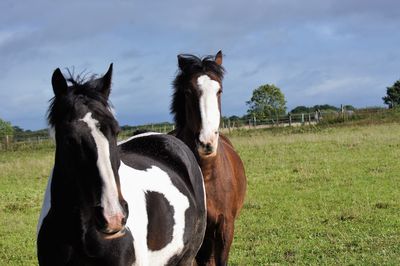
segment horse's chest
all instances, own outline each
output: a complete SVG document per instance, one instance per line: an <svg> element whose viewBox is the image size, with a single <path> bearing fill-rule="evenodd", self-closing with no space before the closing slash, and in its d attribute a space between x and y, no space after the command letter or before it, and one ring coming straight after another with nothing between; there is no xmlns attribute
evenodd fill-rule
<svg viewBox="0 0 400 266"><path fill-rule="evenodd" d="M119 172L121 180L121 186L122 192L129 206L129 216L127 225L131 232L134 240L134 246L136 257L136 265L163 265L174 256L179 254L184 249L185 213L189 206L189 199L173 185L167 173L157 167L153 167L144 171L134 169L125 165L122 162Z"/></svg>

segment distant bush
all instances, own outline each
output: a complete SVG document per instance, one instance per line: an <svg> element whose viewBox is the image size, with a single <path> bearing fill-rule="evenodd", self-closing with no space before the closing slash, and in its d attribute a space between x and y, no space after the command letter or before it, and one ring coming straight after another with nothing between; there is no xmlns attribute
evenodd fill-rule
<svg viewBox="0 0 400 266"><path fill-rule="evenodd" d="M14 130L10 122L5 121L0 118L0 138L4 138L3 137L8 135L9 136L13 135L14 131Z"/></svg>

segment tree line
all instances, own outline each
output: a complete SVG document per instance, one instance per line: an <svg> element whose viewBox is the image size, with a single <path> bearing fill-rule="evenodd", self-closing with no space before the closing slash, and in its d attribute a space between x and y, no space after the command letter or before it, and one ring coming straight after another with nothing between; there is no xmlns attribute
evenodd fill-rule
<svg viewBox="0 0 400 266"><path fill-rule="evenodd" d="M247 114L240 119L251 119L251 118L259 120L270 118L277 118L282 115L286 115L287 110L285 97L280 88L279 88L273 84L264 84L253 90L252 97L246 103L248 106ZM322 105L315 105L311 107L303 106L298 106L287 113L294 114L320 112L337 112L342 110L342 108L347 111L354 111L356 108L351 105L347 105L341 106L341 108L326 104ZM390 108L396 108L400 106L400 80L397 80L393 85L387 88L386 96L382 98L385 104ZM238 116L233 116L228 118L230 119L239 120Z"/></svg>

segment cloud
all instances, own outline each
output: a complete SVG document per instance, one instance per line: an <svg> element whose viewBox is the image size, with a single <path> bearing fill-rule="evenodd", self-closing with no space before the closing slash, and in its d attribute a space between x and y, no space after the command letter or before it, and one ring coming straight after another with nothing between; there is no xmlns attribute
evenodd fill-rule
<svg viewBox="0 0 400 266"><path fill-rule="evenodd" d="M400 3L394 0L374 1L351 0L347 1L329 0L325 1L311 0L306 1L286 0L215 1L209 0L199 2L174 0L168 1L72 1L66 2L43 0L31 2L1 1L0 35L0 117L25 128L35 129L43 127L48 101L52 96L50 81L52 71L56 68L74 67L79 72L85 70L94 73L105 73L109 63L114 62L113 90L111 98L115 106L121 124L132 124L170 120L169 104L172 91L171 84L177 69L176 55L183 52L201 55L214 54L221 48L225 54L224 65L227 71L224 83L223 108L224 115L243 114L246 110L245 103L254 88L266 83L274 83L283 89L290 108L297 105L338 104L345 101L356 106L379 105L385 88L399 78L400 60L398 45L400 38L396 33L400 25L400 18L397 14Z"/></svg>

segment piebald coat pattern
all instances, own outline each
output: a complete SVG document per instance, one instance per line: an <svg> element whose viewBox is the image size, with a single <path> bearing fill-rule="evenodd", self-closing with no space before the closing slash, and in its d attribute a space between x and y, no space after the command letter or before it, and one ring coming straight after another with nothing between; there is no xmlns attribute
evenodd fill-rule
<svg viewBox="0 0 400 266"><path fill-rule="evenodd" d="M130 138L117 144L118 126L107 102L110 91L112 64L109 70L103 77L82 84L72 80L73 86L69 87L59 69L54 72L52 80L55 95L49 110L49 122L55 133L56 149L55 164L46 189L43 205L38 224L37 237L38 258L40 265L176 265L191 265L204 237L206 222L205 190L202 175L193 153L180 140L168 135L153 133L144 133Z"/></svg>

